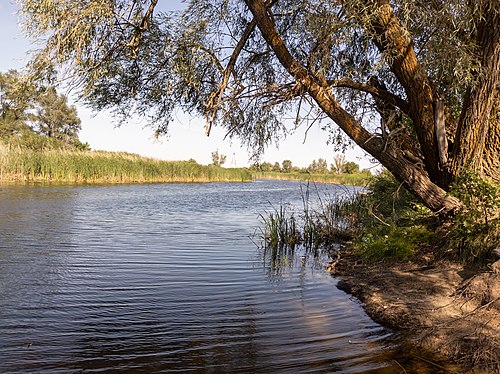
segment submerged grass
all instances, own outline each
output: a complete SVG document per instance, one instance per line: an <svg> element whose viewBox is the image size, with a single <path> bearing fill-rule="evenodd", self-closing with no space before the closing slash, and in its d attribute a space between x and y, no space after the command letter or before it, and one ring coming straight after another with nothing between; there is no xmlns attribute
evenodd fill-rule
<svg viewBox="0 0 500 374"><path fill-rule="evenodd" d="M252 173L246 169L227 169L219 167L201 165L193 161L163 161L132 154L120 152L61 150L48 150L36 151L24 149L9 149L5 146L0 146L0 180L21 181L47 181L77 183L122 183L145 182L207 182L230 181L252 181Z"/></svg>

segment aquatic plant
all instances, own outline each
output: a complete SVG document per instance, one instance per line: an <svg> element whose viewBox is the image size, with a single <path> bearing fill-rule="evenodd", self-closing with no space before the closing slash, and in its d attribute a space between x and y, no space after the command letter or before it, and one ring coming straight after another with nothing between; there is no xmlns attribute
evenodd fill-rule
<svg viewBox="0 0 500 374"><path fill-rule="evenodd" d="M314 183L325 183L358 186L366 186L371 177L371 174L361 172L350 174L334 174L330 173L320 174L314 174L302 172L274 172L271 171L267 172L256 172L256 178L260 179L277 180L291 180Z"/></svg>
<svg viewBox="0 0 500 374"><path fill-rule="evenodd" d="M37 151L16 148L10 149L4 146L0 150L0 180L59 182L80 183L121 183L144 182L204 182L227 181L252 181L252 173L246 169L229 169L218 167L201 165L192 161L164 161L123 152L60 150L47 150Z"/></svg>
<svg viewBox="0 0 500 374"><path fill-rule="evenodd" d="M324 198L318 195L316 204L311 204L310 194L311 190L309 184L302 190L302 210L293 207L282 205L278 208L273 207L271 211L260 213L260 234L259 238L264 248L283 251L288 249L293 251L298 244L306 250L315 253L321 248L329 248L341 241L352 237L358 228L360 210L359 205L362 194L354 194L347 197L330 197Z"/></svg>

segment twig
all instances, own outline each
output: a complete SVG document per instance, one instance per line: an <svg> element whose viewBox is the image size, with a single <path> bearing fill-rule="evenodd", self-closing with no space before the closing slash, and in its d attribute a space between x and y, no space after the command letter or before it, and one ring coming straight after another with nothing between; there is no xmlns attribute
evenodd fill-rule
<svg viewBox="0 0 500 374"><path fill-rule="evenodd" d="M407 373L407 372L403 366L396 360L394 359L393 361L400 367L405 374Z"/></svg>
<svg viewBox="0 0 500 374"><path fill-rule="evenodd" d="M438 364L436 364L436 363L419 356L415 356L416 358L421 360L432 365L445 371L447 370L446 368Z"/></svg>

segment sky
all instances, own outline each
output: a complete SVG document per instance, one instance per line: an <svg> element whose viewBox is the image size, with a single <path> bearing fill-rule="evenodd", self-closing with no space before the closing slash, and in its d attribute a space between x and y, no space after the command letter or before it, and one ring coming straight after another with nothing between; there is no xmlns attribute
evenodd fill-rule
<svg viewBox="0 0 500 374"><path fill-rule="evenodd" d="M193 159L202 164L209 164L211 160L211 153L216 151L227 156L226 167L244 167L250 165L248 150L236 139L224 140L225 130L216 126L209 137L205 136L204 127L205 123L203 118L193 117L184 113L179 113L169 127L169 136L158 139L154 138L152 129L146 127L138 118L118 127L110 112L95 113L77 102L70 94L70 101L76 105L83 126L78 138L83 142L88 142L93 150L123 151L164 160L184 160ZM327 144L328 134L317 126L313 126L304 137L305 128L299 128L296 132L280 142L279 147L271 146L264 153L261 161L280 162L287 159L291 160L294 166L305 167L318 158L324 158L330 164L336 155L332 146ZM18 25L17 6L12 0L0 0L0 44L2 48L0 55L0 71L4 72L10 69L21 69L29 59L29 51L34 48L23 35ZM346 150L346 160L356 162L362 168L374 167L369 158L359 147Z"/></svg>

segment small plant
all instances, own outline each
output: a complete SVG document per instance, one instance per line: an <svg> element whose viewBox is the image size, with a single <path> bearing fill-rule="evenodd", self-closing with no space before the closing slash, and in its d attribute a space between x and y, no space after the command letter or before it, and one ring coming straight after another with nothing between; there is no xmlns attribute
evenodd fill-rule
<svg viewBox="0 0 500 374"><path fill-rule="evenodd" d="M377 261L386 259L393 260L406 260L412 257L415 245L428 241L432 235L428 228L422 225L414 225L406 227L400 227L392 225L384 227L380 226L365 229L360 239L356 240L356 247L359 253L370 260Z"/></svg>

